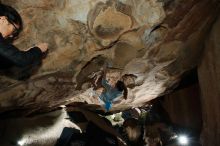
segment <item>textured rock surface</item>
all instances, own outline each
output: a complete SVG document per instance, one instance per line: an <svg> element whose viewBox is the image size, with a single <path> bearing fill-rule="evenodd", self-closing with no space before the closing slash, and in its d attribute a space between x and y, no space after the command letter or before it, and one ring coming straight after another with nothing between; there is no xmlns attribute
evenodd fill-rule
<svg viewBox="0 0 220 146"><path fill-rule="evenodd" d="M79 102L86 102L91 105L94 109L98 109L100 104L97 99L97 97L93 97L92 92L90 76L101 68L107 66L114 68L108 72L113 83L118 79L128 77L125 81L129 88L127 100L121 99L118 104L113 104L113 110L118 110L130 107L143 105L150 100L171 91L173 87L179 80L182 73L196 66L199 60L206 36L219 11L219 4L218 0L199 0L185 1L175 0L171 1L167 0L162 1L154 0L89 0L85 1L81 0L53 0L49 1L45 0L38 1L30 0L1 0L1 2L14 6L21 14L24 20L25 25L24 30L19 39L15 43L20 49L29 47L39 42L48 42L50 50L48 55L36 73L28 80L24 82L9 79L3 76L1 77L0 102L0 113L19 109L27 115L37 112L50 110L69 103L75 104Z"/></svg>
<svg viewBox="0 0 220 146"><path fill-rule="evenodd" d="M199 80L201 89L202 99L202 109L203 123L202 142L204 146L220 145L220 123L219 125L220 117L220 105L219 107L220 101L219 102L220 94L220 86L219 82L220 78L220 69L219 71L220 65L219 55L220 51L220 40L219 42L220 36L220 17L216 22L206 43L205 51L204 52L201 63L198 68L199 74Z"/></svg>
<svg viewBox="0 0 220 146"><path fill-rule="evenodd" d="M163 105L166 111L168 112L172 122L177 125L180 125L184 127L193 129L194 130L199 133L202 127L202 122L201 107L199 89L200 91L198 84L194 84L184 89L179 90L171 94L165 96L164 100Z"/></svg>

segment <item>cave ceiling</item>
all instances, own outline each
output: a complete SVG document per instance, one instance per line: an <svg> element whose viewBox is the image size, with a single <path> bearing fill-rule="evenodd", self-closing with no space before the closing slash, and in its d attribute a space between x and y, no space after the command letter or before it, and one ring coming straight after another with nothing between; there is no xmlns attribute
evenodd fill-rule
<svg viewBox="0 0 220 146"><path fill-rule="evenodd" d="M128 96L127 100L121 98L118 103L113 104L112 111L125 109L140 106L155 98L171 92L181 79L181 75L197 66L201 56L205 39L219 11L219 4L218 0L191 0L187 1L177 0L61 0L42 0L38 1L34 0L1 0L1 2L12 6L16 8L22 16L24 24L24 29L19 38L13 43L20 49L26 49L34 44L41 42L46 42L50 45L48 54L43 61L40 67L34 70L30 78L25 80L16 80L3 74L0 78L0 113L3 113L15 110L21 110L27 115L37 112L49 111L65 105L76 105L87 104L84 106L97 110L101 108L98 98L93 96L93 92L99 92L92 89L91 84L92 81L91 76L102 69L108 67L109 80L115 82L120 79L124 81L128 88ZM24 72L11 70L12 74L21 74Z"/></svg>

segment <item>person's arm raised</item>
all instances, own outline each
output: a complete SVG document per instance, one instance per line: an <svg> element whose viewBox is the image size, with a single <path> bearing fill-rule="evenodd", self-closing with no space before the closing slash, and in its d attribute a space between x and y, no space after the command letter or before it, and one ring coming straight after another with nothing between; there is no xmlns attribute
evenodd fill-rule
<svg viewBox="0 0 220 146"><path fill-rule="evenodd" d="M0 43L0 53L1 55L9 60L15 65L20 67L24 67L32 64L36 62L40 62L42 58L43 54L43 53L47 51L47 45L46 43L42 43L25 51L21 51L17 48L14 46L10 44L4 43Z"/></svg>

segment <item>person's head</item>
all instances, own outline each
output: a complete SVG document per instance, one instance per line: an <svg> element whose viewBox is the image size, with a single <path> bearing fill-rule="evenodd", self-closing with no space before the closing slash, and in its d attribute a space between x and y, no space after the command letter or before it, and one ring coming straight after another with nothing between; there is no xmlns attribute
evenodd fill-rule
<svg viewBox="0 0 220 146"><path fill-rule="evenodd" d="M117 80L117 84L116 82L115 87L119 90L117 91L122 91L120 92L124 91L124 92L123 95L124 93L124 98L127 99L127 95L128 91L126 85L124 84L125 83L119 80L118 82Z"/></svg>
<svg viewBox="0 0 220 146"><path fill-rule="evenodd" d="M12 38L10 39L15 39L19 34L23 28L22 18L16 10L10 6L2 4L0 4L0 32L5 39Z"/></svg>

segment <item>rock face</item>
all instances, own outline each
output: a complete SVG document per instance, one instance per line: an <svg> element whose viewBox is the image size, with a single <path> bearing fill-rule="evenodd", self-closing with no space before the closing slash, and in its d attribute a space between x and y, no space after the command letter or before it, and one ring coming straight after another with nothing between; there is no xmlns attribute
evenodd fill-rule
<svg viewBox="0 0 220 146"><path fill-rule="evenodd" d="M202 104L203 128L202 137L202 142L204 146L219 145L220 145L220 139L219 141L220 133L220 123L219 125L220 117L220 113L219 115L220 108L219 104L220 104L219 100L220 94L220 86L218 81L220 80L220 69L219 71L220 65L219 55L220 49L220 41L219 43L220 35L220 18L218 18L218 19L214 25L212 30L206 42L205 48L202 59L201 64L200 64L198 69L199 73L199 80L201 89L202 99L201 98Z"/></svg>
<svg viewBox="0 0 220 146"><path fill-rule="evenodd" d="M194 84L184 89L182 89L171 94L170 95L166 95L164 99L163 105L165 109L169 114L171 120L174 124L183 126L184 127L192 129L199 133L201 132L202 124L201 106L200 99L199 88L198 84Z"/></svg>
<svg viewBox="0 0 220 146"><path fill-rule="evenodd" d="M30 0L1 0L1 2L15 7L20 13L24 20L24 30L19 38L14 44L20 48L27 48L39 42L48 42L50 50L48 56L44 59L42 64L31 78L25 81L17 81L1 75L0 102L0 113L8 112L19 109L23 114L28 115L32 113L50 110L54 109L62 105L84 103L92 104L93 109L99 109L101 104L93 93L100 93L99 89L94 92L90 82L94 82L93 75L102 69L108 67L112 68L107 70L108 76L108 80L113 84L119 79L123 80L128 88L128 99L125 100L121 98L118 103L113 104L112 110L118 110L142 105L150 100L167 93L171 91L175 84L178 83L181 74L197 65L203 48L205 38L219 11L219 4L218 0L195 0L183 2L179 0L138 0L77 0L53 0L49 1L45 0L38 1Z"/></svg>

